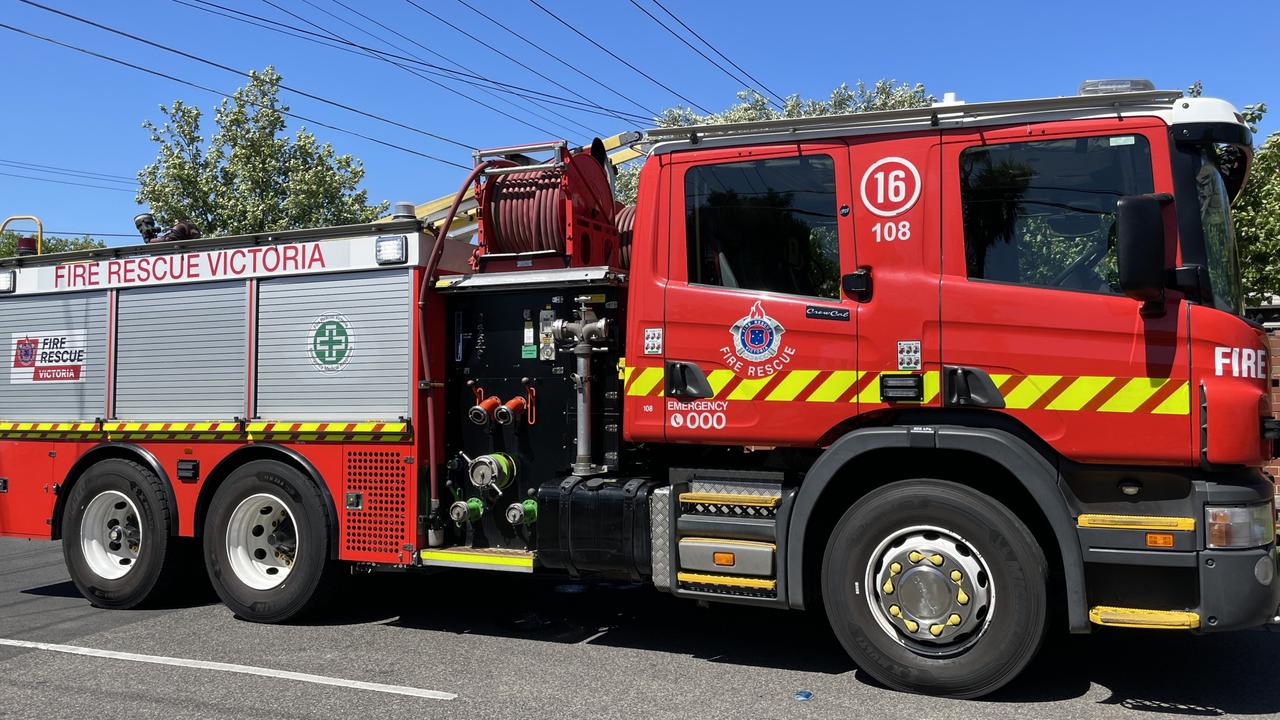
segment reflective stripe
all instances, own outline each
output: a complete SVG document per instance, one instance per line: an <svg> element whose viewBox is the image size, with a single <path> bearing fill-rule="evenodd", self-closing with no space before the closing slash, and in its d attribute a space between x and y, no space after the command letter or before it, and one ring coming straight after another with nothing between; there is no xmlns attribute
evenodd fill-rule
<svg viewBox="0 0 1280 720"><path fill-rule="evenodd" d="M1096 376L1083 376L1076 379L1046 407L1050 410L1069 411L1077 411L1081 409L1110 383L1113 378Z"/></svg>
<svg viewBox="0 0 1280 720"><path fill-rule="evenodd" d="M646 396L660 383L664 375L664 369L661 367L647 367L640 370L638 374L627 388L626 393L629 396Z"/></svg>
<svg viewBox="0 0 1280 720"><path fill-rule="evenodd" d="M777 386L768 395L765 399L769 401L789 401L795 399L813 380L819 373L814 370L797 370L786 372Z"/></svg>
<svg viewBox="0 0 1280 720"><path fill-rule="evenodd" d="M857 371L838 370L832 372L807 399L808 402L834 402L846 392L864 373Z"/></svg>
<svg viewBox="0 0 1280 720"><path fill-rule="evenodd" d="M1030 407L1052 388L1056 382L1062 378L1058 375L1028 375L1005 395L1005 406L1009 409L1026 409Z"/></svg>
<svg viewBox="0 0 1280 720"><path fill-rule="evenodd" d="M772 376L758 379L744 379L738 385L728 396L727 400L751 400L772 380Z"/></svg>
<svg viewBox="0 0 1280 720"><path fill-rule="evenodd" d="M1155 408L1152 412L1153 414L1186 415L1190 413L1190 403L1189 382L1183 381L1175 391Z"/></svg>
<svg viewBox="0 0 1280 720"><path fill-rule="evenodd" d="M718 369L712 371L707 377L712 393L713 398L719 396L722 391L725 387L735 376L732 371L725 369Z"/></svg>
<svg viewBox="0 0 1280 720"><path fill-rule="evenodd" d="M1157 378L1132 378L1117 393L1110 398L1099 408L1099 412L1122 413L1132 413L1161 388L1169 380Z"/></svg>

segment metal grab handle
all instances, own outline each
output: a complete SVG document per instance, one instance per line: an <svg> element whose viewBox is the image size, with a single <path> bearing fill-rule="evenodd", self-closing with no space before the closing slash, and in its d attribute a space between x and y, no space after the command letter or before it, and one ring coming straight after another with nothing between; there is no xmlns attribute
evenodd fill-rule
<svg viewBox="0 0 1280 720"><path fill-rule="evenodd" d="M42 238L43 234L42 223L36 216L28 215L17 215L6 218L0 225L0 234L2 234L11 222L22 220L29 220L34 222L37 227L37 255L42 254Z"/></svg>

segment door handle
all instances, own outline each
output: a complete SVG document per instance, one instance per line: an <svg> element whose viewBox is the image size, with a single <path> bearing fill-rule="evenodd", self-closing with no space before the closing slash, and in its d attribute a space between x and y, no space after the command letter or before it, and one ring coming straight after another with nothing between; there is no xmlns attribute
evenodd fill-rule
<svg viewBox="0 0 1280 720"><path fill-rule="evenodd" d="M687 398L710 398L714 394L702 369L695 363L679 361L667 361L665 369L665 393L666 397Z"/></svg>
<svg viewBox="0 0 1280 720"><path fill-rule="evenodd" d="M872 279L871 268L863 266L852 272L842 276L842 287L847 296L858 302L866 302L871 299L872 291Z"/></svg>

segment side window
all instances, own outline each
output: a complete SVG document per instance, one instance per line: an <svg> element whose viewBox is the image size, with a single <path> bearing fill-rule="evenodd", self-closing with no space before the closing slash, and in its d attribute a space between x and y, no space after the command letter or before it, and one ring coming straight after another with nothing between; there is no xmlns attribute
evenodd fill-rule
<svg viewBox="0 0 1280 720"><path fill-rule="evenodd" d="M840 279L834 161L830 156L816 155L728 163L691 167L685 174L686 244L690 283L838 299Z"/></svg>
<svg viewBox="0 0 1280 720"><path fill-rule="evenodd" d="M1115 207L1120 196L1153 192L1150 144L1141 135L1118 135L980 146L967 149L960 156L960 179L967 272L969 278L1028 285L1113 294L1118 294L1115 239Z"/></svg>

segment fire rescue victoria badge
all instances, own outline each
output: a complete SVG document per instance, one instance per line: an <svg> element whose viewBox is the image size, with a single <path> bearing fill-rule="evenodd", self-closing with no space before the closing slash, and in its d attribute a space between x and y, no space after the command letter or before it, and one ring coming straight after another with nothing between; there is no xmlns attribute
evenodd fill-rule
<svg viewBox="0 0 1280 720"><path fill-rule="evenodd" d="M734 350L739 357L751 362L759 362L770 359L777 354L782 335L785 331L782 325L764 312L761 301L757 300L753 305L748 315L737 321L730 329L734 344Z"/></svg>

